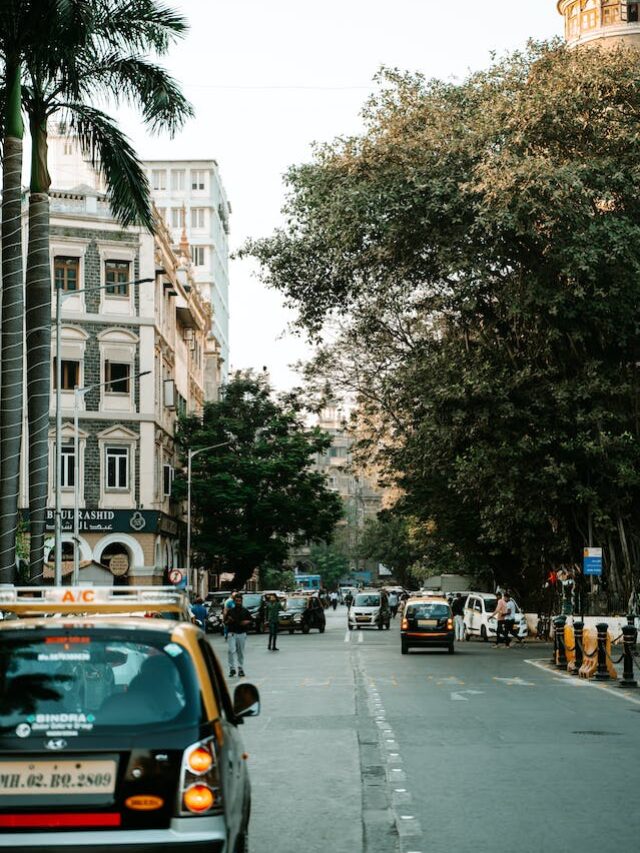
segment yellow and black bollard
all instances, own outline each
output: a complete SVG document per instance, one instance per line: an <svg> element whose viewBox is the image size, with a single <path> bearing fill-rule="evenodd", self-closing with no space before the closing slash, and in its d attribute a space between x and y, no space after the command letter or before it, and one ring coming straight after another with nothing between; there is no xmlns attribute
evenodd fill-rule
<svg viewBox="0 0 640 853"><path fill-rule="evenodd" d="M604 623L600 623L596 625L597 635L597 671L595 676L596 680L602 680L600 681L610 680L611 677L608 671L607 662L607 646L608 624Z"/></svg>
<svg viewBox="0 0 640 853"><path fill-rule="evenodd" d="M582 621L574 622L573 628L574 632L574 641L575 655L574 668L570 671L572 675L579 676L580 674L580 670L583 664L583 636L584 624Z"/></svg>
<svg viewBox="0 0 640 853"><path fill-rule="evenodd" d="M624 664L623 675L619 685L621 687L637 688L637 682L634 678L633 658L637 637L637 630L632 622L633 620L629 619L630 624L622 627L623 638Z"/></svg>
<svg viewBox="0 0 640 853"><path fill-rule="evenodd" d="M564 636L564 630L566 623L566 616L559 616L554 618L554 644L556 649L555 664L556 668L566 670L567 666L567 661Z"/></svg>

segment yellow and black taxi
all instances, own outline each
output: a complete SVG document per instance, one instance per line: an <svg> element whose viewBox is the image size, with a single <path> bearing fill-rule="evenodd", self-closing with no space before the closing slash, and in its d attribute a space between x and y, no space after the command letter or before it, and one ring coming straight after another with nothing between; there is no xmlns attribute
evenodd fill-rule
<svg viewBox="0 0 640 853"><path fill-rule="evenodd" d="M401 653L406 655L411 647L445 647L452 655L455 650L454 620L451 608L446 599L429 596L408 599L403 614L401 624Z"/></svg>
<svg viewBox="0 0 640 853"><path fill-rule="evenodd" d="M169 853L247 853L251 795L246 759L238 729L244 718L260 713L259 696L253 684L241 683L230 697L219 663L202 630L189 621L183 597L179 593L127 588L64 588L0 588L0 609L10 616L0 623L0 850L94 853L146 853L151 850ZM170 618L130 618L139 613Z"/></svg>

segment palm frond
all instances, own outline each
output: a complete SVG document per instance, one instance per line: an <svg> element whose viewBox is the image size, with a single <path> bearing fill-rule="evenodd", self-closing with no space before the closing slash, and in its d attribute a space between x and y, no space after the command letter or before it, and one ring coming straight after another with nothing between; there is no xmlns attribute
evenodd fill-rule
<svg viewBox="0 0 640 853"><path fill-rule="evenodd" d="M86 63L82 76L81 86L85 93L98 96L108 94L116 103L127 102L134 104L141 112L145 123L154 133L165 129L172 136L183 127L186 121L194 115L192 106L183 94L173 77L163 68L137 55L122 56L117 51L100 57L93 57L97 64L92 67L90 61Z"/></svg>
<svg viewBox="0 0 640 853"><path fill-rule="evenodd" d="M71 135L77 139L84 154L95 168L104 176L107 186L107 191L112 210L117 219L124 225L139 224L153 232L153 222L148 181L138 158L129 140L111 117L97 108L78 102L64 104L64 110L68 119L68 129Z"/></svg>
<svg viewBox="0 0 640 853"><path fill-rule="evenodd" d="M103 39L114 46L131 50L154 50L160 55L164 54L176 39L184 36L188 30L188 23L182 15L168 6L155 0L96 0L97 4L96 32L100 32Z"/></svg>

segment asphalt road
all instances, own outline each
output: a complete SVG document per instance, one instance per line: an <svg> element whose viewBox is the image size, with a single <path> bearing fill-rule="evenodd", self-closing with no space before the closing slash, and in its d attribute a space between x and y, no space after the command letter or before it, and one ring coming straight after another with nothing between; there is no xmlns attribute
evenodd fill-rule
<svg viewBox="0 0 640 853"><path fill-rule="evenodd" d="M326 633L279 637L280 652L268 652L266 636L249 637L245 673L261 689L262 715L246 722L243 732L253 783L251 853L421 853L447 851L454 853L569 851L600 853L638 849L640 842L640 810L637 799L640 777L640 690L628 692L611 685L605 689L540 668L551 653L549 646L535 643L504 650L480 642L458 643L455 656L439 650L400 655L398 620L389 631L368 630L347 632L345 608L329 613ZM213 639L214 648L225 659L226 647L221 638Z"/></svg>

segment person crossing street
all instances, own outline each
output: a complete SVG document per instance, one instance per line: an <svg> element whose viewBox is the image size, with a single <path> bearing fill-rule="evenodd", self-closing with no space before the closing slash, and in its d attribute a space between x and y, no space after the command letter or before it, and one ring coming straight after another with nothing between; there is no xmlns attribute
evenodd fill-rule
<svg viewBox="0 0 640 853"><path fill-rule="evenodd" d="M234 607L227 610L225 619L228 630L228 636L227 640L228 648L229 677L233 677L237 674L241 677L245 677L244 666L244 655L247 631L252 622L250 613L242 604L243 598L241 593L235 593L233 597Z"/></svg>
<svg viewBox="0 0 640 853"><path fill-rule="evenodd" d="M509 610L506 602L501 593L497 593L497 599L496 608L489 618L495 618L497 622L496 641L494 647L499 647L503 641L507 649L510 644L510 637L508 633L508 628L507 617Z"/></svg>
<svg viewBox="0 0 640 853"><path fill-rule="evenodd" d="M269 638L268 649L278 651L277 644L276 646L279 624L279 616L282 606L276 594L272 594L266 607L266 618L268 623L269 633Z"/></svg>
<svg viewBox="0 0 640 853"><path fill-rule="evenodd" d="M452 612L454 616L455 636L455 641L460 641L464 640L464 601L461 594L459 592L454 599L451 605Z"/></svg>

